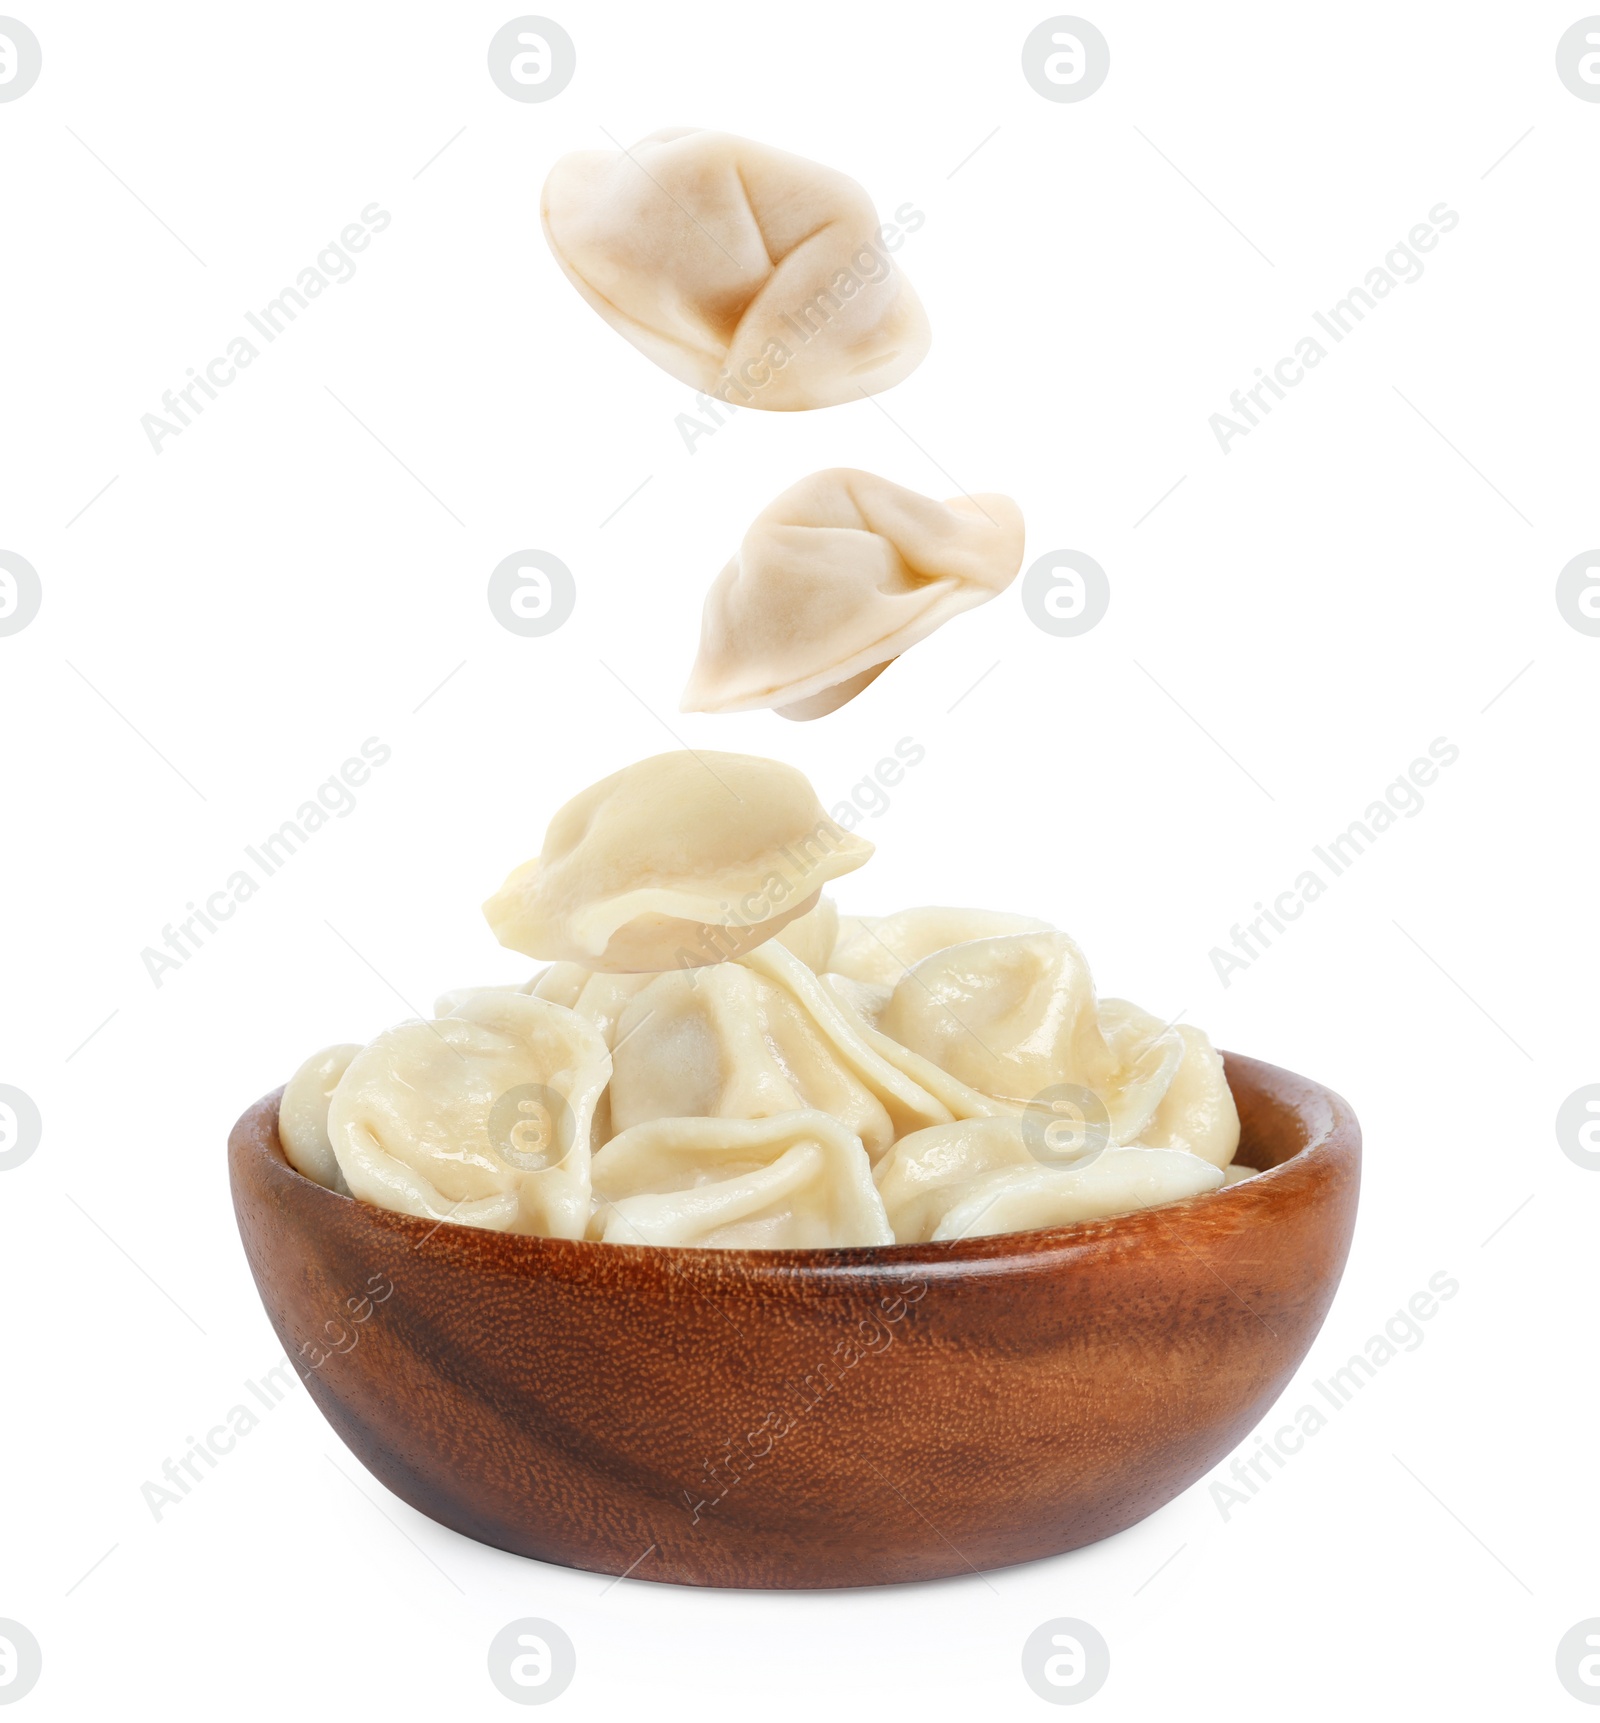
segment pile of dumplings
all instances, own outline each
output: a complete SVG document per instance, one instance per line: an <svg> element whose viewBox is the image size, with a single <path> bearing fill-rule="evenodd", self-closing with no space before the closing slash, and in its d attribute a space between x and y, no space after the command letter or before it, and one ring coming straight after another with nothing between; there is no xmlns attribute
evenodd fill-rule
<svg viewBox="0 0 1600 1723"><path fill-rule="evenodd" d="M677 753L641 762L584 791L552 819L540 856L518 868L485 909L503 944L556 959L524 984L462 988L438 999L432 1020L400 1023L368 1044L327 1047L302 1064L281 1096L279 1134L288 1161L309 1179L363 1201L436 1221L604 1244L780 1249L916 1243L1064 1225L1196 1196L1252 1175L1233 1165L1240 1123L1219 1055L1199 1028L1167 1024L1126 1001L1099 998L1080 948L1044 921L1005 912L923 907L881 917L842 917L820 885L863 864L873 847L832 824L802 773L742 755ZM1061 1094L1077 1097L1066 1140L1058 1130Z"/></svg>

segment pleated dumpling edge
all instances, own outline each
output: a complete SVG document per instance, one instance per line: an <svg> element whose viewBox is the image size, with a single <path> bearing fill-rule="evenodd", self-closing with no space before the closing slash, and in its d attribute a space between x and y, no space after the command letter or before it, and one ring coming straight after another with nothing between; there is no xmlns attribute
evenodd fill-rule
<svg viewBox="0 0 1600 1723"><path fill-rule="evenodd" d="M821 717L855 697L897 657L955 616L995 598L1015 577L1022 563L1025 533L1021 511L1013 500L995 492L936 501L867 472L837 467L812 474L784 491L754 519L737 552L712 584L705 601L698 655L680 704L684 711L727 713L769 707L794 720Z"/></svg>

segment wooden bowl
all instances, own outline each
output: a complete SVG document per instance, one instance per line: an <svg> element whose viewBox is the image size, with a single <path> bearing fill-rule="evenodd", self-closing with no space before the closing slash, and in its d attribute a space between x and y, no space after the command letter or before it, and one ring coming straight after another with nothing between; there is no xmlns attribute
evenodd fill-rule
<svg viewBox="0 0 1600 1723"><path fill-rule="evenodd" d="M1237 1186L1115 1219L951 1243L771 1252L617 1246L501 1234L394 1214L324 1189L291 1169L278 1145L276 1094L252 1106L231 1133L229 1169L241 1238L271 1322L323 1414L367 1469L417 1510L472 1538L528 1557L642 1580L735 1587L836 1587L931 1579L1051 1556L1115 1534L1169 1501L1234 1448L1280 1394L1318 1330L1340 1279L1355 1219L1360 1131L1348 1104L1324 1087L1264 1063L1228 1054L1227 1071L1242 1117L1241 1161L1270 1171Z"/></svg>

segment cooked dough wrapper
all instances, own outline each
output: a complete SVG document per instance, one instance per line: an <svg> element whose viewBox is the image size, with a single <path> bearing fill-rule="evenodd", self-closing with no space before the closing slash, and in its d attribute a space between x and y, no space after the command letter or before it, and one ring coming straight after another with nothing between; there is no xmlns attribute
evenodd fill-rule
<svg viewBox="0 0 1600 1723"><path fill-rule="evenodd" d="M1048 923L1029 916L988 910L927 906L897 912L888 916L843 918L828 969L856 981L893 988L911 967L935 953L955 945L1017 933L1053 931Z"/></svg>
<svg viewBox="0 0 1600 1723"><path fill-rule="evenodd" d="M901 1140L877 1168L875 1178L898 1243L914 1243L1053 1227L1130 1212L1203 1193L1223 1184L1222 1171L1197 1157L1175 1149L1110 1148L1076 1168L1043 1166L1029 1151L1022 1123L1013 1119L967 1120L913 1134Z"/></svg>
<svg viewBox="0 0 1600 1723"><path fill-rule="evenodd" d="M618 1135L593 1158L593 1178L597 1207L590 1234L607 1243L759 1249L817 1248L889 1244L895 1242L861 1142L835 1119L816 1111L795 1111L760 1119L664 1118L641 1124Z"/></svg>
<svg viewBox="0 0 1600 1723"><path fill-rule="evenodd" d="M1009 498L992 494L935 501L866 472L833 468L811 475L780 495L755 518L735 555L714 581L705 600L699 654L681 702L684 711L732 712L770 706L786 717L809 720L834 710L862 691L891 661L956 615L990 600L1013 580L1021 565L1025 534L1020 510Z"/></svg>
<svg viewBox="0 0 1600 1723"><path fill-rule="evenodd" d="M776 941L741 958L740 963L782 986L799 1002L828 1041L839 1061L876 1095L890 1115L895 1137L960 1115L941 1098L940 1092L920 1082L909 1060L889 1057L885 1038L869 1026L826 985L823 978L810 971Z"/></svg>
<svg viewBox="0 0 1600 1723"><path fill-rule="evenodd" d="M834 999L822 992L813 973L792 953L775 942L739 962L698 971L664 973L633 998L618 1022L609 1099L612 1127L619 1133L652 1120L670 1117L759 1118L812 1109L833 1116L876 1157L886 1151L898 1134L950 1116L940 1104L871 1051Z"/></svg>
<svg viewBox="0 0 1600 1723"><path fill-rule="evenodd" d="M337 1162L329 1136L328 1120L331 1097L353 1058L361 1051L360 1044L338 1044L319 1050L304 1061L285 1086L280 1102L278 1133L287 1160L298 1171L316 1183L346 1195L349 1191Z"/></svg>
<svg viewBox="0 0 1600 1723"><path fill-rule="evenodd" d="M879 1020L893 993L893 987L854 980L848 976L830 971L819 975L819 979L827 990L858 1016L866 1026L876 1029Z"/></svg>
<svg viewBox="0 0 1600 1723"><path fill-rule="evenodd" d="M777 935L778 942L795 955L815 973L826 971L837 940L840 919L836 905L830 897L822 896L811 911L791 922Z"/></svg>
<svg viewBox="0 0 1600 1723"><path fill-rule="evenodd" d="M822 885L864 864L874 846L844 830L827 815L803 773L777 762L738 754L684 751L652 757L604 779L568 802L550 822L541 856L518 867L483 908L500 943L533 956L572 961L592 971L655 972L722 963L764 942L815 907Z"/></svg>
<svg viewBox="0 0 1600 1723"><path fill-rule="evenodd" d="M1177 1037L1182 1054L1148 1118L1128 1140L1145 1147L1183 1149L1225 1169L1233 1160L1240 1138L1240 1120L1221 1057L1203 1031L1185 1023L1167 1029L1150 1013L1124 1000L1106 999L1100 1003L1100 1022L1115 1053L1127 1066L1149 1057L1149 1050L1165 1037Z"/></svg>
<svg viewBox="0 0 1600 1723"><path fill-rule="evenodd" d="M1108 1218L1189 1198L1222 1186L1221 1170L1180 1150L1127 1147L1109 1150L1079 1170L1040 1168L1002 1173L971 1192L963 1202L947 1211L933 1235L935 1241L1067 1225L1081 1221Z"/></svg>
<svg viewBox="0 0 1600 1723"><path fill-rule="evenodd" d="M972 940L935 952L905 972L878 1020L878 1032L901 1044L940 1072L999 1103L989 1112L1015 1112L1034 1104L1055 1111L1053 1091L1066 1087L1091 1090L1105 1108L1104 1137L1112 1145L1147 1143L1146 1135L1185 1057L1185 1044L1179 1034L1148 1018L1152 1034L1123 1033L1118 1048L1105 1035L1087 964L1075 943L1064 933L1043 931ZM959 1106L931 1077L923 1080L959 1116L974 1116L976 1109Z"/></svg>
<svg viewBox="0 0 1600 1723"><path fill-rule="evenodd" d="M610 1075L611 1058L597 1029L570 1010L529 996L483 992L459 1005L454 1015L433 1022L409 1021L386 1031L354 1057L334 1092L329 1113L329 1136L351 1194L390 1210L494 1230L582 1238L590 1207L590 1130L595 1104Z"/></svg>
<svg viewBox="0 0 1600 1723"><path fill-rule="evenodd" d="M564 156L552 167L541 196L542 231L564 273L595 312L656 364L696 390L740 406L769 410L809 409L847 402L890 388L910 374L925 356L932 336L920 302L883 245L874 204L860 185L836 170L743 138L682 127L655 132L624 152L583 152Z"/></svg>
<svg viewBox="0 0 1600 1723"><path fill-rule="evenodd" d="M1073 1083L1104 1094L1115 1064L1100 1028L1092 979L1082 952L1064 932L1031 932L973 940L941 949L917 963L901 977L880 1021L880 1030L978 1091L1024 1105L1051 1086Z"/></svg>

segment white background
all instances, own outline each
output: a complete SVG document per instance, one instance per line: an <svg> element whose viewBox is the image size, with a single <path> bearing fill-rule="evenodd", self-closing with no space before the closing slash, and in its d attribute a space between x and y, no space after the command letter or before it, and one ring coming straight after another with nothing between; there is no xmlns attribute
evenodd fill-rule
<svg viewBox="0 0 1600 1723"><path fill-rule="evenodd" d="M0 649L5 891L0 1073L42 1109L44 1146L0 1181L5 1497L0 1606L43 1643L46 1673L18 1716L100 1716L139 1697L165 1715L502 1717L484 1651L511 1617L552 1617L578 1646L567 1714L1042 1716L1018 1669L1023 1639L1047 1617L1086 1617L1112 1647L1094 1716L1580 1715L1553 1672L1559 1636L1600 1609L1595 1580L1593 1249L1600 1180L1558 1152L1555 1108L1596 1078L1593 737L1600 647L1558 614L1556 572L1599 539L1594 207L1600 111L1562 88L1553 56L1580 7L1092 5L1113 57L1106 85L1082 104L1047 103L1020 75L1039 7L549 5L577 42L577 77L549 104L513 103L488 78L484 51L512 7L16 5L44 46L40 83L0 112L5 348L0 543L38 568L44 608ZM601 1580L477 1547L390 1498L341 1447L300 1389L158 1524L139 1490L278 1358L230 1214L223 1145L233 1118L319 1044L368 1036L449 985L523 976L476 908L577 788L673 740L782 756L835 802L905 735L927 754L865 831L880 852L838 895L847 911L946 901L1036 911L1076 934L1104 987L1339 1088L1364 1121L1367 1176L1350 1268L1283 1415L1442 1269L1461 1291L1328 1428L1226 1523L1203 1485L1099 1547L985 1578L835 1595L716 1593ZM928 361L882 400L808 414L744 414L689 452L673 422L692 396L606 328L559 275L536 227L537 188L557 155L687 123L742 132L851 172L887 214L909 199L927 219L898 255L935 328ZM829 720L677 716L704 589L758 509L799 476L854 465L927 492L1005 490L1025 511L1029 558L1073 547L1108 570L1110 615L1079 640L1042 634L1012 591L945 629ZM139 956L372 735L394 750L359 798L158 990ZM1461 759L1267 954L1223 988L1207 955L1440 736ZM1443 200L1458 228L1258 429L1223 455L1206 423ZM191 428L154 455L139 423L375 200L390 228ZM485 605L489 569L525 546L559 555L578 579L577 613L549 639L513 638Z"/></svg>

